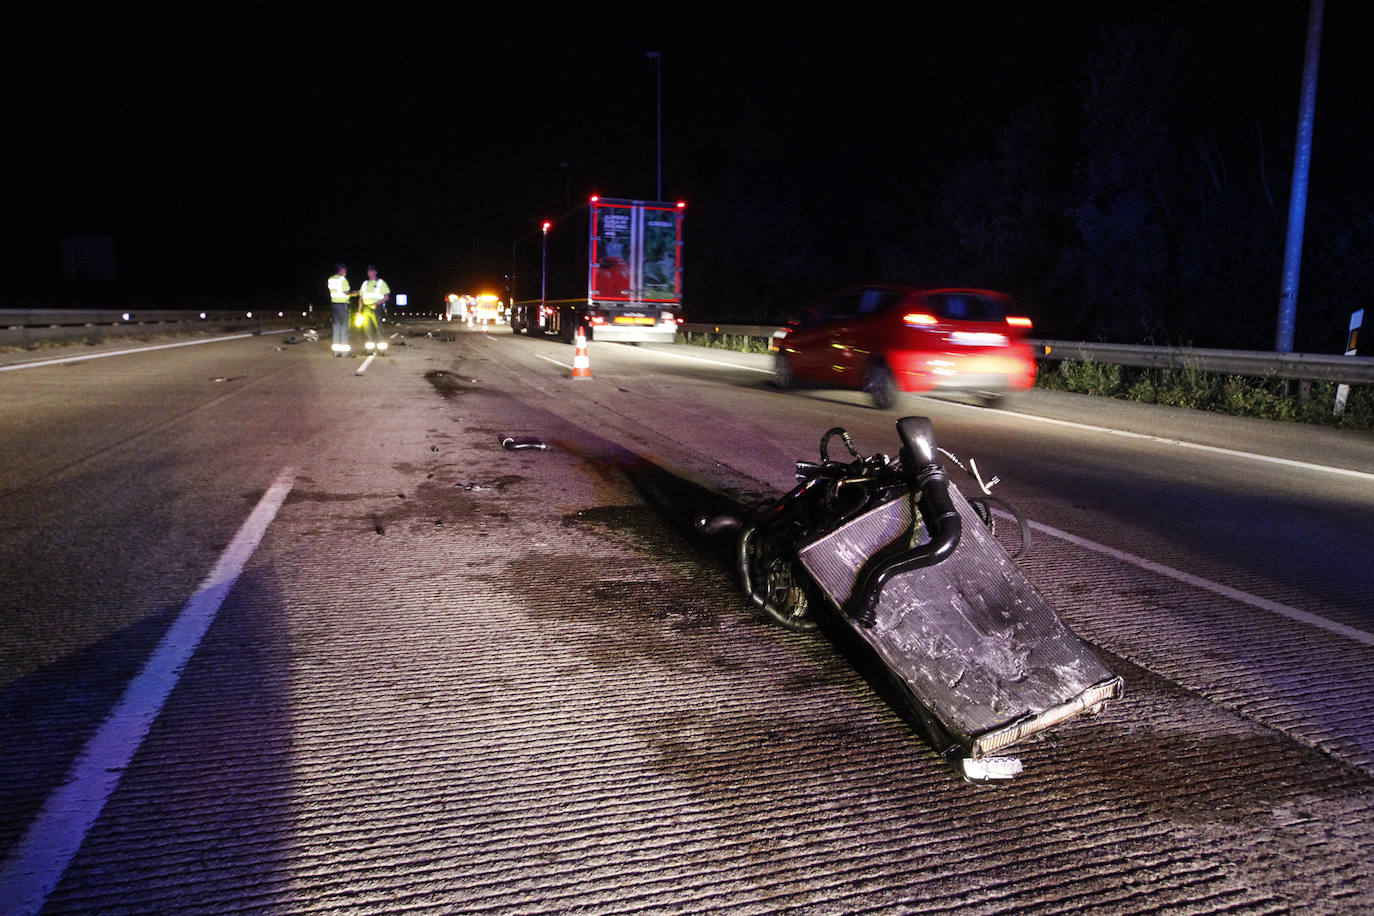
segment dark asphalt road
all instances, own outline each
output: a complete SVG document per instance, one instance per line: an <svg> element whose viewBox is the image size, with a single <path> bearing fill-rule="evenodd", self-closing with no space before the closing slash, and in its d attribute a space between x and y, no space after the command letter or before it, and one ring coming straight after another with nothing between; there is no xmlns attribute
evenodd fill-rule
<svg viewBox="0 0 1374 916"><path fill-rule="evenodd" d="M47 899L46 913L697 912L1357 912L1374 906L1372 658L1367 611L1356 574L1370 555L1368 529L1346 531L1347 557L1330 562L1286 556L1295 538L1341 540L1334 530L1374 509L1370 442L1162 412L1099 416L1101 406L1057 397L1027 402L1026 413L1157 436L1138 440L922 398L906 405L933 417L943 445L1005 479L1003 492L1045 525L1022 567L1062 614L1127 680L1127 696L1095 721L1072 723L1022 752L1027 774L1005 787L968 787L946 770L839 631L802 636L768 625L740 593L714 544L692 539L669 518L780 489L829 425L849 426L864 449L896 449L892 420L842 393L774 393L758 358L591 345L592 381L567 379L571 347L493 334L402 327L391 356L368 365L267 337L0 374L0 563L7 585L0 598L0 852L10 855L125 689L279 474L292 485L153 724ZM503 451L504 435L539 436L548 451ZM1234 454L1184 449L1166 440L1211 438ZM1287 528L1264 536L1276 512Z"/></svg>

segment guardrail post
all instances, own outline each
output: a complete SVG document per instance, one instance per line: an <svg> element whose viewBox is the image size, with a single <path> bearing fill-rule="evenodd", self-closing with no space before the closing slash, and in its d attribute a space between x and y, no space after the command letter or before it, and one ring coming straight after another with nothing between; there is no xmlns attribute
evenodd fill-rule
<svg viewBox="0 0 1374 916"><path fill-rule="evenodd" d="M1350 357L1358 354L1358 333L1362 324L1364 309L1359 309L1352 313L1350 321L1347 344L1345 355ZM1334 415L1341 415L1344 411L1349 393L1349 384L1338 384L1333 412Z"/></svg>

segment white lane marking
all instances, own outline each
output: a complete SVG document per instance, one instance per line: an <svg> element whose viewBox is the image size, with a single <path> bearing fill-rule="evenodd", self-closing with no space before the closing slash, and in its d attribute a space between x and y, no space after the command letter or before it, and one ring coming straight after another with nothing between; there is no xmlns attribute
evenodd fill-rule
<svg viewBox="0 0 1374 916"><path fill-rule="evenodd" d="M145 352L248 338L256 335L250 333L202 339L97 353L71 356L60 358L0 366L0 372L42 367ZM287 332L284 330L271 330L262 332L263 335Z"/></svg>
<svg viewBox="0 0 1374 916"><path fill-rule="evenodd" d="M138 675L128 684L124 694L79 755L63 784L54 791L0 870L0 898L7 913L37 914L55 888L119 781L230 591L293 486L295 471L289 467L282 470L184 608Z"/></svg>
<svg viewBox="0 0 1374 916"><path fill-rule="evenodd" d="M1374 473L1313 463L1208 445L1171 438L1103 427L1023 413L1002 411L998 415L1019 418L1031 421L1130 438L1152 441L1177 447L1197 450L1306 470L1323 472L1353 477L1359 479L1374 481ZM985 409L967 405L972 410Z"/></svg>
<svg viewBox="0 0 1374 916"><path fill-rule="evenodd" d="M561 367L572 371L574 367L572 365L566 364L552 358L539 354L533 354L538 358L554 364Z"/></svg>
<svg viewBox="0 0 1374 916"><path fill-rule="evenodd" d="M1374 635L1299 609L1255 595L1089 540L1041 523L1030 521L1032 529L1114 559L1248 605L1346 638L1368 646L1374 646Z"/></svg>
<svg viewBox="0 0 1374 916"><path fill-rule="evenodd" d="M355 375L362 375L375 358L375 354L369 354L364 361L355 372Z"/></svg>
<svg viewBox="0 0 1374 916"><path fill-rule="evenodd" d="M680 359L705 363L735 369L770 375L774 374L774 369L763 369L717 360L674 353L669 351L657 350L637 351L642 352L668 356Z"/></svg>
<svg viewBox="0 0 1374 916"><path fill-rule="evenodd" d="M671 357L679 359L704 363L740 370L772 375L773 369L762 369L734 364L729 362L679 354L664 350L652 350L644 351L626 347L630 352L649 353ZM574 367L565 364L546 356L539 354L534 354L539 358L570 370Z"/></svg>

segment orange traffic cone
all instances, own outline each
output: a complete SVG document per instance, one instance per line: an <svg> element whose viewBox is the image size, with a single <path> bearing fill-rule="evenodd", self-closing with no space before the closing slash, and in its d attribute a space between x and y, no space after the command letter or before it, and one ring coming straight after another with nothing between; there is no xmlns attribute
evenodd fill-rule
<svg viewBox="0 0 1374 916"><path fill-rule="evenodd" d="M581 378L592 379L590 369L585 330L582 326L578 326L576 333L576 347L573 365L572 378L577 379Z"/></svg>

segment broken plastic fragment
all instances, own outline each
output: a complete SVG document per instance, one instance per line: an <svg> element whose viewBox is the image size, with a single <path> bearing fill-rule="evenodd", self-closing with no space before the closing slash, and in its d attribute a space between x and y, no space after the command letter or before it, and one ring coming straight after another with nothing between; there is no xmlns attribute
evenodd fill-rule
<svg viewBox="0 0 1374 916"><path fill-rule="evenodd" d="M529 436L512 437L508 436L502 438L502 447L508 450L525 449L531 449L546 450L550 447L537 437Z"/></svg>
<svg viewBox="0 0 1374 916"><path fill-rule="evenodd" d="M717 516L701 516L696 521L696 526L699 531L708 534L716 534L727 531L734 531L741 527L742 521L737 517L729 515L719 515Z"/></svg>
<svg viewBox="0 0 1374 916"><path fill-rule="evenodd" d="M1024 769L1019 758L1004 756L989 756L976 760L968 756L962 759L963 776L973 782L984 782L998 780L1010 780L1021 774Z"/></svg>

